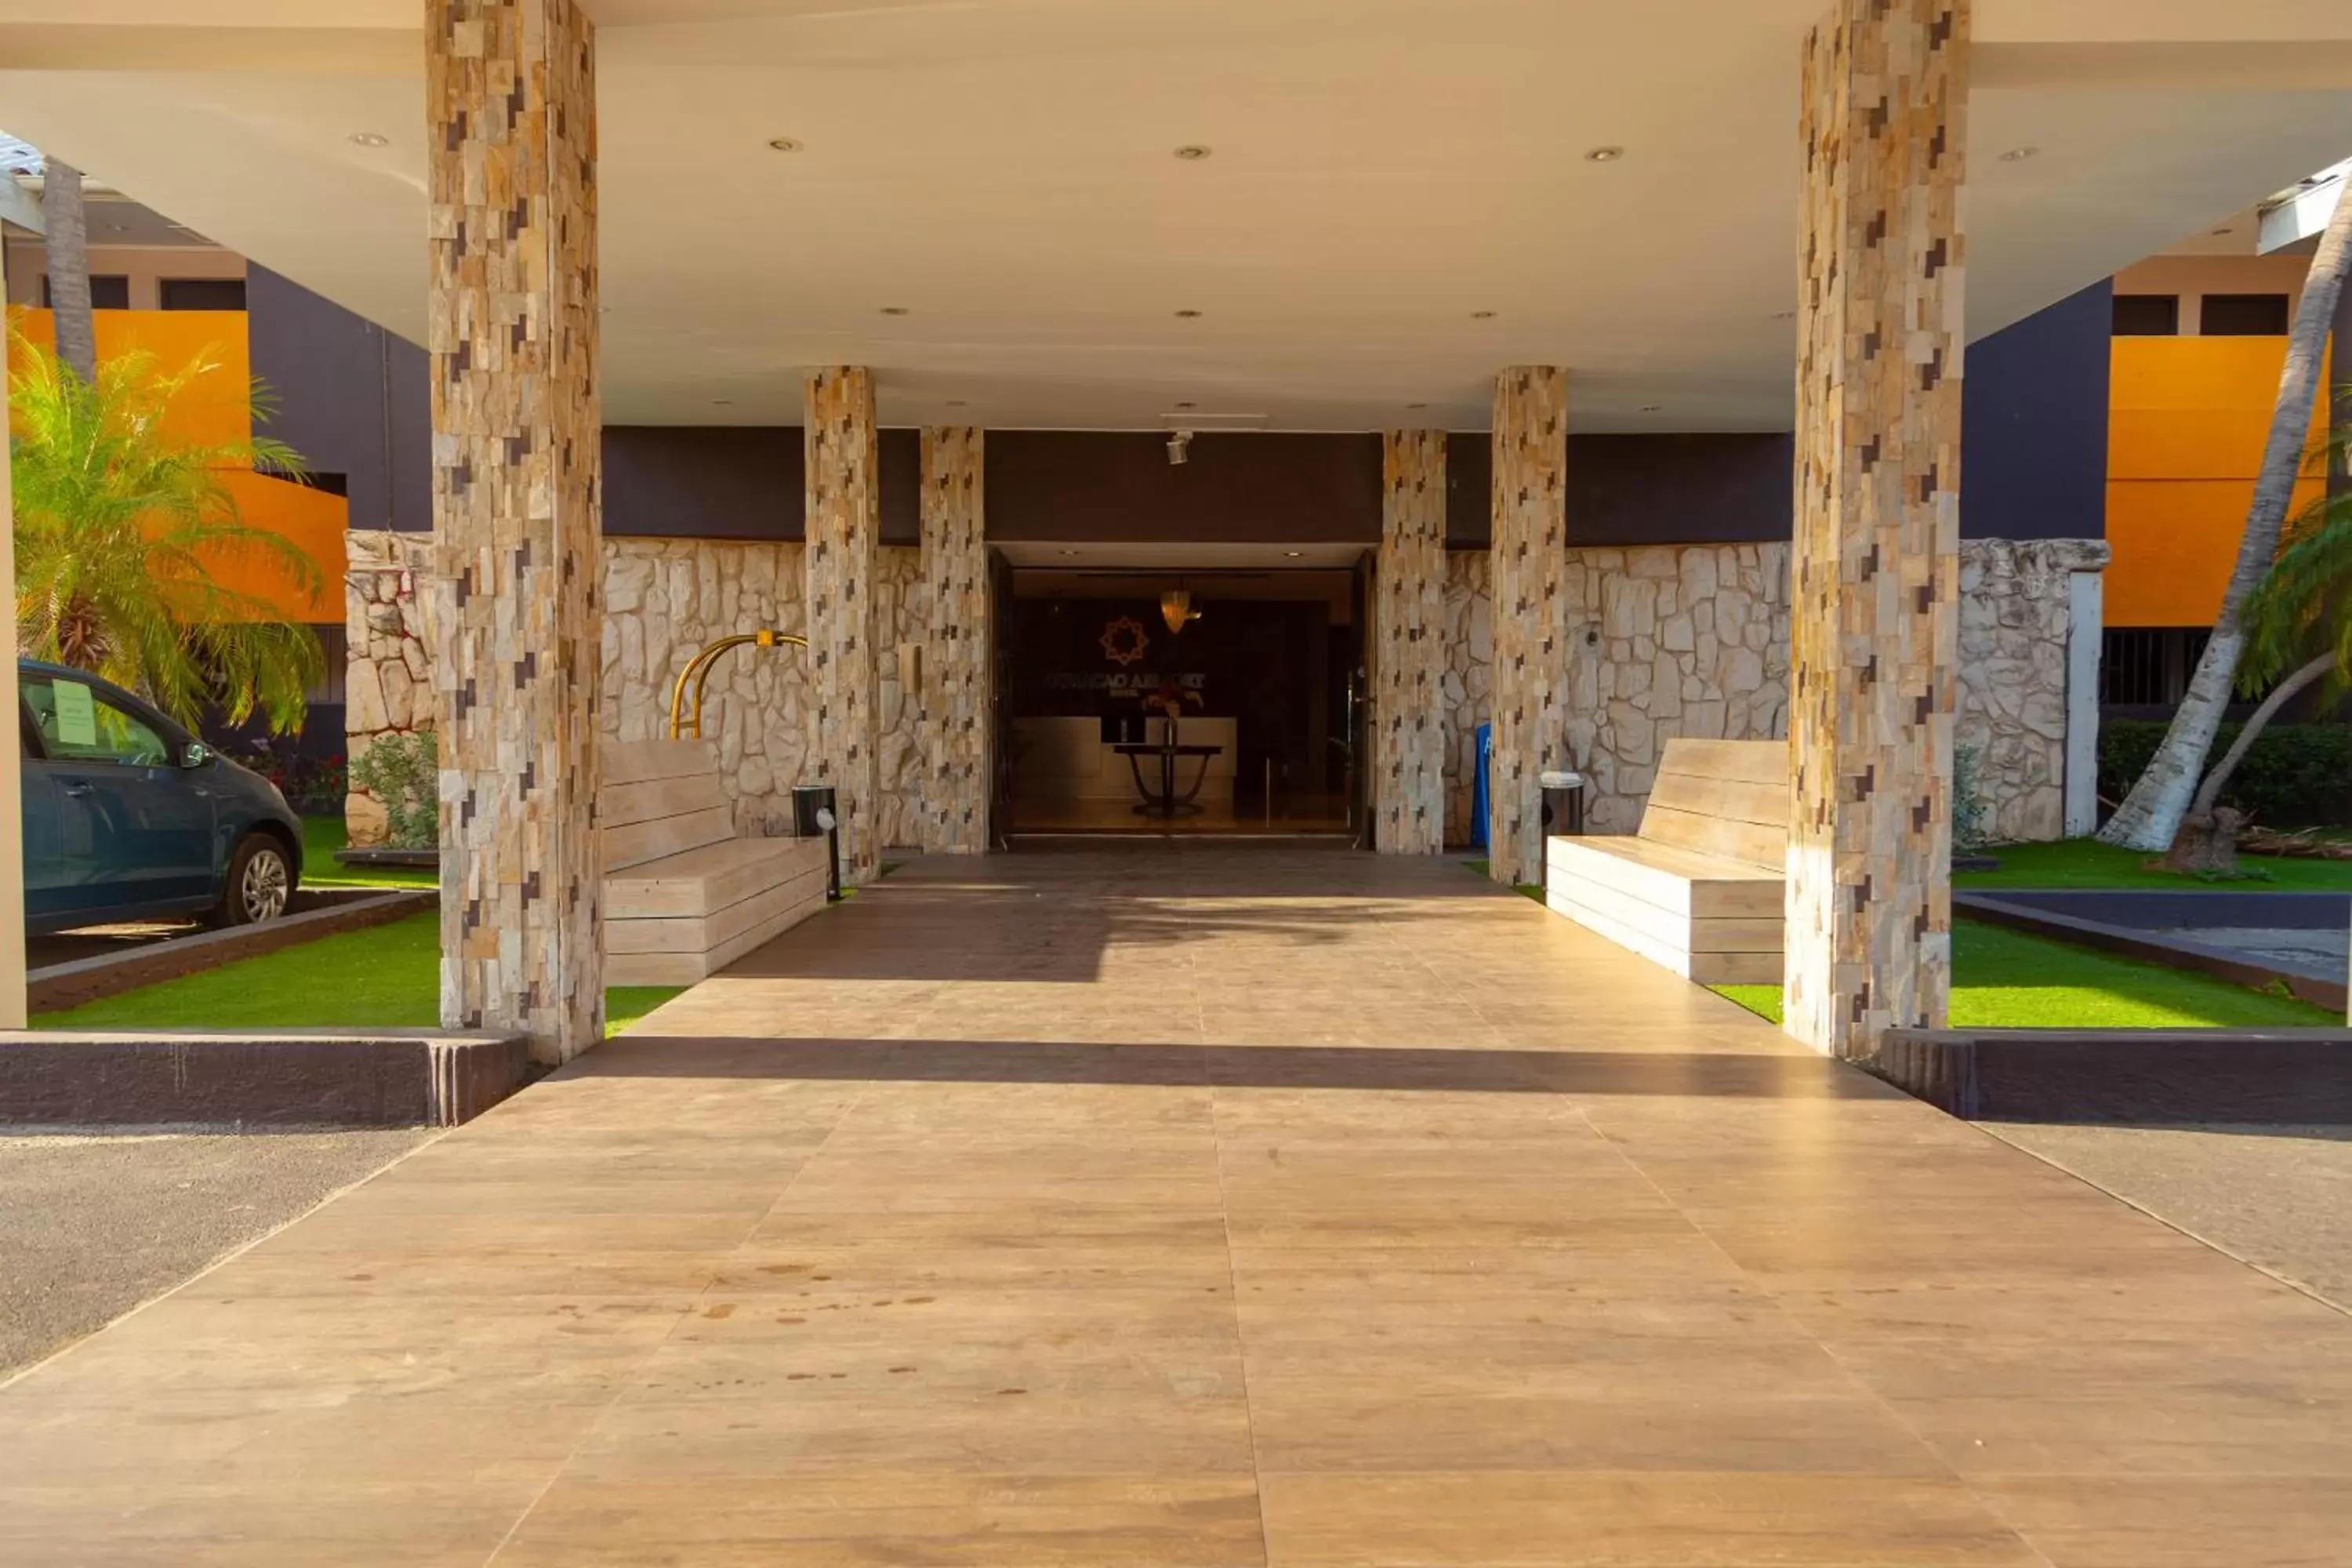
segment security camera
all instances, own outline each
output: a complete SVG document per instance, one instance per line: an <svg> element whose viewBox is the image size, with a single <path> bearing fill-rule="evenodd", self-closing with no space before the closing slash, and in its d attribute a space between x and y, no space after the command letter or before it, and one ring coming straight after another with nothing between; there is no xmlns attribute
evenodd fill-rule
<svg viewBox="0 0 2352 1568"><path fill-rule="evenodd" d="M1189 446L1193 433L1189 430L1178 430L1170 436L1167 445L1169 460L1171 465L1184 465L1188 459Z"/></svg>

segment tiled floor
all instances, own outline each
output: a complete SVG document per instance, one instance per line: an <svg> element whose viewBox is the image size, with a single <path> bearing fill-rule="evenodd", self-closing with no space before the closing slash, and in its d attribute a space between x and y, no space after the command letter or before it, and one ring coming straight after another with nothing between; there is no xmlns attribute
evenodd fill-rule
<svg viewBox="0 0 2352 1568"><path fill-rule="evenodd" d="M1794 1048L1761 1023L1444 862L1388 862L1333 851L1158 845L916 865L673 1004L649 1024L0 1393L0 1561L82 1564L1254 1564L2056 1565L2061 1568L2337 1563L2352 1557L2352 1321L1974 1130Z"/></svg>

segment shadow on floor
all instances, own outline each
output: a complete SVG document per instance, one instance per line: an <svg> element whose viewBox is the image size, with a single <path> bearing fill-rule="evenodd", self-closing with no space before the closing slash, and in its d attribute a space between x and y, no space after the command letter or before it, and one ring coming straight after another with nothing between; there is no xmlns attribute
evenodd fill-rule
<svg viewBox="0 0 2352 1568"><path fill-rule="evenodd" d="M1343 1047L947 1041L801 1040L632 1035L606 1045L563 1070L581 1077L1191 1086L1347 1090L1666 1096L1789 1100L1900 1100L1901 1092L1848 1067L1814 1057Z"/></svg>

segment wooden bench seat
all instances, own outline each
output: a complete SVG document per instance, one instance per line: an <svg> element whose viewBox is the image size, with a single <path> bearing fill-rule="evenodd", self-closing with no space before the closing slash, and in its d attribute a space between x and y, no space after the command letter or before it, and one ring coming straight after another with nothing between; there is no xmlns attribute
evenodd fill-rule
<svg viewBox="0 0 2352 1568"><path fill-rule="evenodd" d="M824 906L828 860L824 838L739 837L731 808L707 742L684 740L615 743L605 748L599 809L604 855L604 894L607 983L626 985L687 985L701 981Z"/></svg>
<svg viewBox="0 0 2352 1568"><path fill-rule="evenodd" d="M1782 977L1785 857L1790 804L1785 742L1736 742L1669 740L1638 833L1632 837L1553 837L1547 841L1546 902L1555 911L1699 984L1778 984Z"/></svg>

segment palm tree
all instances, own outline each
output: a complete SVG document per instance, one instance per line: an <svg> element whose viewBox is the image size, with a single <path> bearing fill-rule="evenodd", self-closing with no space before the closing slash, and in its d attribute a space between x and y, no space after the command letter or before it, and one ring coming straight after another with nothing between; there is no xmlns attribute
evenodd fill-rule
<svg viewBox="0 0 2352 1568"><path fill-rule="evenodd" d="M2331 321L2352 259L2352 200L2342 195L2317 246L2289 342L2288 354L2257 485L2236 560L2212 633L2164 740L2119 809L2097 835L2104 842L2149 851L2168 851L2179 832L2232 694L2245 640L2245 604L2271 567L2305 462L2305 447L2320 383Z"/></svg>
<svg viewBox="0 0 2352 1568"><path fill-rule="evenodd" d="M2237 814L2218 806L2222 791L2264 728L2294 698L2324 679L2323 697L2332 703L2352 691L2352 494L2337 494L2315 502L2291 524L2285 543L2244 604L2242 618L2247 638L2238 674L2239 689L2248 696L2268 690L2227 752L2201 783L2166 858L2168 866L2190 871L2226 871L2233 867ZM2337 454L2352 454L2352 435L2338 434L2329 444Z"/></svg>
<svg viewBox="0 0 2352 1568"><path fill-rule="evenodd" d="M42 203L45 255L58 357L86 384L96 380L96 358L82 176L79 170L44 153Z"/></svg>
<svg viewBox="0 0 2352 1568"><path fill-rule="evenodd" d="M316 564L287 537L244 523L221 471L260 467L299 478L302 460L286 446L264 437L216 445L182 440L167 433L163 415L193 384L222 369L205 355L168 375L144 353L108 359L86 383L49 351L16 334L10 393L17 612L21 652L84 668L142 693L174 719L194 728L206 705L216 702L231 723L241 723L258 708L280 734L300 725L307 691L324 668L317 636L263 599L214 582L212 570L242 558L266 563L299 590L315 592L322 581ZM256 387L257 418L266 417L266 400Z"/></svg>

